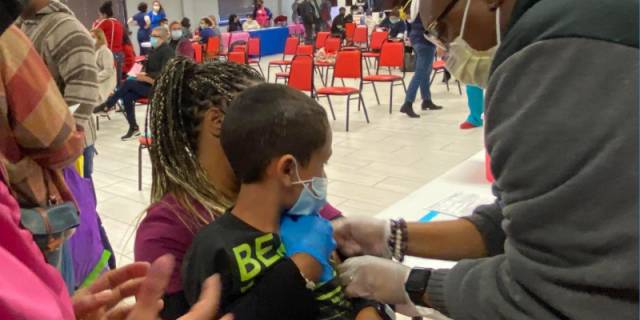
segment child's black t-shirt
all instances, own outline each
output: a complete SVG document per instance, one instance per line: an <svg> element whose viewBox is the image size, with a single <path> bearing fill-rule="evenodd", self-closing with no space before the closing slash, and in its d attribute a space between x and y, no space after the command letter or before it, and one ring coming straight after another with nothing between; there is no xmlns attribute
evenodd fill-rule
<svg viewBox="0 0 640 320"><path fill-rule="evenodd" d="M221 296L219 316L232 311L236 320L253 319L354 319L355 312L350 302L346 299L336 278L312 291L306 288L306 283L295 264L285 254L285 248L277 234L261 232L227 212L197 234L184 260L182 270L184 291L188 301L192 305L198 300L203 281L213 274L220 274L223 286L223 291Z"/></svg>

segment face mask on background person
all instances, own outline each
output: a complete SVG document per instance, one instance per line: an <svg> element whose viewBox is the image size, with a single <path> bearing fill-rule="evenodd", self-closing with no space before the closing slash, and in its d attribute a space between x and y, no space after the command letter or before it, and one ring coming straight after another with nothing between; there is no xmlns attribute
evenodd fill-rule
<svg viewBox="0 0 640 320"><path fill-rule="evenodd" d="M299 181L292 183L295 185L301 184L303 188L296 202L291 209L289 209L287 213L291 215L308 215L319 212L326 204L327 188L328 181L326 177L314 177L308 180L301 180L298 170L298 163L294 159L296 177Z"/></svg>
<svg viewBox="0 0 640 320"><path fill-rule="evenodd" d="M449 44L448 53L448 58L446 62L446 68L455 78L464 83L471 84L486 88L490 72L493 59L501 40L500 25L499 16L500 18L500 8L496 8L496 24L497 42L496 46L484 51L480 51L472 48L463 38L467 18L471 0L467 0L459 36L454 41Z"/></svg>
<svg viewBox="0 0 640 320"><path fill-rule="evenodd" d="M177 40L181 39L183 35L183 31L181 30L172 30L171 32L171 36L173 40Z"/></svg>
<svg viewBox="0 0 640 320"><path fill-rule="evenodd" d="M152 48L156 48L160 45L159 40L159 38L154 36L151 36L150 41Z"/></svg>

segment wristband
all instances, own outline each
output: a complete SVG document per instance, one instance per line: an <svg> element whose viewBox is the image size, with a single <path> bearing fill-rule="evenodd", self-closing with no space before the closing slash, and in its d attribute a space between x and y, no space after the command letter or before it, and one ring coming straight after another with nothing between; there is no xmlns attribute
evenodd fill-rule
<svg viewBox="0 0 640 320"><path fill-rule="evenodd" d="M398 220L390 220L390 236L388 244L393 258L401 263L403 260L407 250L408 234L408 230L406 222L403 218Z"/></svg>

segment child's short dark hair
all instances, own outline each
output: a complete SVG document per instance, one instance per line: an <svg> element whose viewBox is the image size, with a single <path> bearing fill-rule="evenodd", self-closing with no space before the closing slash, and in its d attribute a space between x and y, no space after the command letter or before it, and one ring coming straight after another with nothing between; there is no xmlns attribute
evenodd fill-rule
<svg viewBox="0 0 640 320"><path fill-rule="evenodd" d="M260 181L266 168L274 158L287 154L293 155L302 166L307 165L313 152L321 148L326 143L327 133L330 129L325 109L314 100L301 92L283 85L269 84L262 84L247 89L233 100L227 111L222 127L221 138L224 151L234 172L241 183L251 183Z"/></svg>

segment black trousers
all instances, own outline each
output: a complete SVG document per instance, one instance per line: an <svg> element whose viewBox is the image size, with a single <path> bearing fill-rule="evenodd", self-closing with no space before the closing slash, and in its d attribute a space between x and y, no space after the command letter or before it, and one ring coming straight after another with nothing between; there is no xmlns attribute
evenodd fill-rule
<svg viewBox="0 0 640 320"><path fill-rule="evenodd" d="M130 79L125 81L115 93L106 101L106 105L110 107L114 106L118 100L122 99L124 106L127 120L131 129L137 129L138 127L135 116L135 103L137 99L146 98L149 96L151 89L151 84L133 79Z"/></svg>
<svg viewBox="0 0 640 320"><path fill-rule="evenodd" d="M313 44L313 41L314 27L313 23L306 23L305 21L304 25L305 33L305 43L308 44Z"/></svg>

